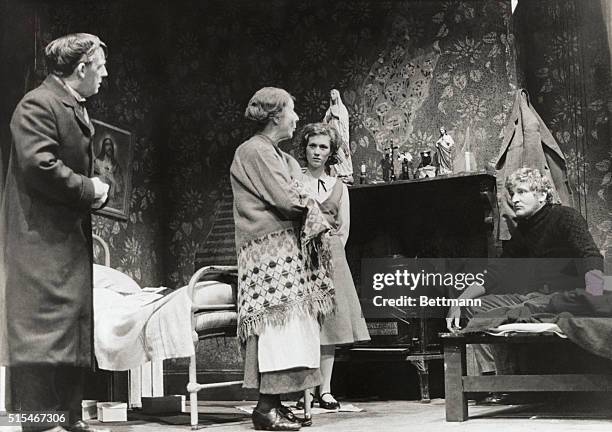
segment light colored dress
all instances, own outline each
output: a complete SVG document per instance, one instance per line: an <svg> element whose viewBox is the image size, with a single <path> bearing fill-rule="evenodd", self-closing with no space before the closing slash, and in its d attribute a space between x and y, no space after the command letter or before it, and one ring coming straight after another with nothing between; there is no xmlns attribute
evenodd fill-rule
<svg viewBox="0 0 612 432"><path fill-rule="evenodd" d="M334 314L327 316L321 328L320 341L321 345L339 345L370 340L369 333L365 322L350 270L346 258L344 247L348 238L350 222L350 209L348 189L345 184L333 177L325 177L322 185L318 187L319 181L311 177L307 183L319 201L321 210L334 230L331 239L331 252L333 267L332 279L334 284L336 305ZM309 177L306 173L305 177Z"/></svg>

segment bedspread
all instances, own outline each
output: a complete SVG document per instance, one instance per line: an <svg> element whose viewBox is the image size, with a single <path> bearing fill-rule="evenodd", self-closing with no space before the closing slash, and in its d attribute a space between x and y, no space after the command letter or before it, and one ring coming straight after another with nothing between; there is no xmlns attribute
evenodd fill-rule
<svg viewBox="0 0 612 432"><path fill-rule="evenodd" d="M149 361L190 356L194 354L190 316L191 304L186 288L181 288L166 295L162 295L146 290L131 294L123 294L107 289L94 289L94 339L95 353L99 367L106 370L128 370L139 366Z"/></svg>
<svg viewBox="0 0 612 432"><path fill-rule="evenodd" d="M513 323L555 323L569 339L586 350L605 358L612 359L612 292L607 292L600 296L594 296L581 289L577 289L569 292L555 294L548 305L539 307L529 304L498 308L475 315L461 332L465 333L480 332L486 331L504 324Z"/></svg>

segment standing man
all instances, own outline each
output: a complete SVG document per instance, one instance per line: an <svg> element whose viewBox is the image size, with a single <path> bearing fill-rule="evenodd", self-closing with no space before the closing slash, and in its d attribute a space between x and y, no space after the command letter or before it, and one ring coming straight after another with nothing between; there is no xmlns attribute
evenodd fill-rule
<svg viewBox="0 0 612 432"><path fill-rule="evenodd" d="M12 137L7 178L1 198L0 223L0 360L11 367L11 383L14 409L29 412L68 413L64 419L55 415L56 424L24 423L21 428L26 431L52 430L89 431L95 430L81 420L81 401L83 397L84 371L92 365L93 343L92 248L91 210L103 206L107 199L109 186L96 177L91 178L93 163L92 139L94 130L83 104L87 98L97 93L103 78L108 76L106 68L106 45L95 35L80 33L61 37L46 45L45 56L49 75L39 87L26 94L16 107L10 125Z"/></svg>

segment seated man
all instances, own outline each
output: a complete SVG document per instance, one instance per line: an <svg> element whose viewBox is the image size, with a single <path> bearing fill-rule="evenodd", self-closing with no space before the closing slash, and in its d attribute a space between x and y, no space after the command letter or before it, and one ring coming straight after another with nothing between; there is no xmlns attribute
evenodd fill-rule
<svg viewBox="0 0 612 432"><path fill-rule="evenodd" d="M557 258L576 258L578 272L582 281L602 281L603 258L590 233L586 222L580 213L570 207L552 204L551 186L548 179L542 175L537 169L521 168L510 175L506 182L506 187L511 196L517 222L517 227L510 240L504 243L501 258L547 258L537 263L554 266ZM562 289L544 284L537 285L532 291L525 294L498 294L484 295L500 286L499 273L490 270L485 281L486 288L479 284L470 285L458 298L470 298L482 297L481 308L466 311L464 317L471 318L475 313L529 302L536 305L548 305L551 294ZM495 349L495 356L491 356L491 352L489 346L475 346L475 353L477 365L481 373L493 373L502 374L509 373L512 367L500 350ZM459 307L452 307L447 316L447 326L450 331L458 331L461 312ZM598 295L602 293L602 287L587 283L587 291ZM538 273L544 271L538 267Z"/></svg>

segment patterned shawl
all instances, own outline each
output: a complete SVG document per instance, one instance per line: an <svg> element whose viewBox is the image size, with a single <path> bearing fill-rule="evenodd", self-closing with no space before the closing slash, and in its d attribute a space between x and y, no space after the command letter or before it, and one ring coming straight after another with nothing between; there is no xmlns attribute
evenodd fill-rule
<svg viewBox="0 0 612 432"><path fill-rule="evenodd" d="M282 325L297 313L311 316L322 322L325 316L334 310L334 289L331 277L331 258L328 233L331 229L315 200L311 198L306 198L306 206L300 231L290 228L268 234L245 243L238 252L238 338L244 344L249 336L260 334L267 325Z"/></svg>

